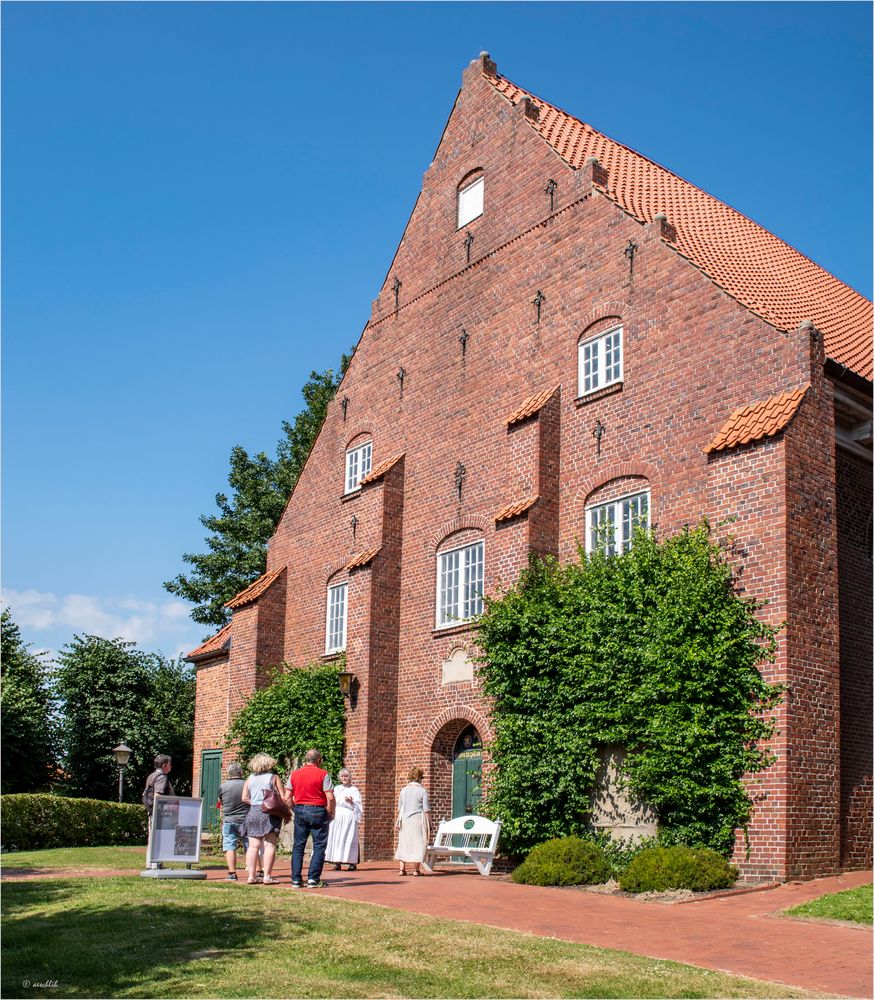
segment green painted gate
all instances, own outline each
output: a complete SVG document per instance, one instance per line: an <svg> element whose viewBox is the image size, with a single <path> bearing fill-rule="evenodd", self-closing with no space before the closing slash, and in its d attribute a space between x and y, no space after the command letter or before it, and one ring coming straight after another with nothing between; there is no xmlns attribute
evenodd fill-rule
<svg viewBox="0 0 874 1000"><path fill-rule="evenodd" d="M220 821L220 813L216 805L221 779L222 749L202 750L200 788L200 796L202 798L203 828L205 831Z"/></svg>

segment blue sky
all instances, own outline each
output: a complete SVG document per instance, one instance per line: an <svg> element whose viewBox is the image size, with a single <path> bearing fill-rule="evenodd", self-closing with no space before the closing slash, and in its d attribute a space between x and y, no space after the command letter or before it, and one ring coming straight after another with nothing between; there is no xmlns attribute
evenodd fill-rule
<svg viewBox="0 0 874 1000"><path fill-rule="evenodd" d="M122 635L168 655L194 647L206 632L160 584L183 569L181 553L203 549L199 519L225 485L231 445L273 451L282 421L301 409L300 388L311 370L332 367L361 334L451 109L464 66L485 48L508 78L686 177L755 219L866 295L871 293L871 6L861 3L357 4L13 3L3 5L3 596L33 646L56 650L76 632Z"/></svg>

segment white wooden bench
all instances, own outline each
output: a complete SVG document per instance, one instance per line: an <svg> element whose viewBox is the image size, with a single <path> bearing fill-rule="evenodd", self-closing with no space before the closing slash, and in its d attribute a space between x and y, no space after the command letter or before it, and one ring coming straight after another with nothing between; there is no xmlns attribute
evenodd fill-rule
<svg viewBox="0 0 874 1000"><path fill-rule="evenodd" d="M484 817L473 815L466 815L450 820L441 821L433 844L426 847L425 864L433 870L436 858L444 857L450 859L468 859L474 863L482 876L489 875L497 848L501 826L500 820L494 822Z"/></svg>

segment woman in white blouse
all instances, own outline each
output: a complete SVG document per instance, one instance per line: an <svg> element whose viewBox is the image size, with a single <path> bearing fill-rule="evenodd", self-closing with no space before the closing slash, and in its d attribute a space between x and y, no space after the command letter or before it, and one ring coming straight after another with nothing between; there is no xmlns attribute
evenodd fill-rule
<svg viewBox="0 0 874 1000"><path fill-rule="evenodd" d="M408 775L409 782L400 792L396 826L399 831L398 842L395 858L400 864L398 875L402 876L407 875L407 865L412 868L411 874L417 876L421 874L420 865L423 861L430 833L429 820L430 807L427 792L421 784L424 773L421 768L413 766Z"/></svg>
<svg viewBox="0 0 874 1000"><path fill-rule="evenodd" d="M333 864L334 870L342 870L342 864L346 863L350 871L356 870L359 857L359 849L358 826L363 814L362 798L359 790L352 783L351 772L346 768L342 768L338 775L340 785L334 788L336 805L335 817L330 824L326 852L326 862Z"/></svg>

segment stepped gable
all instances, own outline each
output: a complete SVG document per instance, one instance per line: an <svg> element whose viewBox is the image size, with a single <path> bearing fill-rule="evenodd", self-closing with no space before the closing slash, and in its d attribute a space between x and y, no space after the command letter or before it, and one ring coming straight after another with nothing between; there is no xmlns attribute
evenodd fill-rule
<svg viewBox="0 0 874 1000"><path fill-rule="evenodd" d="M736 409L718 432L705 450L708 453L724 450L777 434L787 426L797 410L809 387L809 383L794 390L776 395L765 400Z"/></svg>
<svg viewBox="0 0 874 1000"><path fill-rule="evenodd" d="M201 659L210 656L224 653L230 648L231 638L231 624L229 623L195 649L187 654L183 659L190 660Z"/></svg>
<svg viewBox="0 0 874 1000"><path fill-rule="evenodd" d="M228 608L233 609L241 607L258 599L276 580L284 572L285 566L279 569L264 574L224 605Z"/></svg>
<svg viewBox="0 0 874 1000"><path fill-rule="evenodd" d="M514 105L528 97L540 112L536 120L526 118L530 127L539 133L572 168L581 168L593 156L607 172L606 184L598 189L639 222L652 223L657 213L664 213L677 235L668 243L750 310L783 331L794 331L804 319L812 319L824 336L827 356L868 379L872 379L872 310L870 301L769 231L683 178L497 75L493 62L485 61L483 77Z"/></svg>

